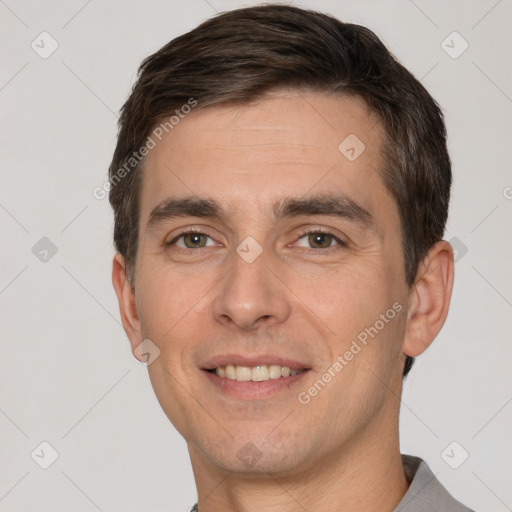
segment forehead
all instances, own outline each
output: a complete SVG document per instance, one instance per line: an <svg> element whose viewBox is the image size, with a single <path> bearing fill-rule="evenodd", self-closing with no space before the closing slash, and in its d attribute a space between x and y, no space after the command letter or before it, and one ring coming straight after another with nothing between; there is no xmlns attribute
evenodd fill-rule
<svg viewBox="0 0 512 512"><path fill-rule="evenodd" d="M360 98L335 96L319 93L280 90L248 104L216 106L194 111L180 120L146 157L141 198L141 222L145 222L154 206L169 198L189 197L193 195L216 198L227 211L239 217L251 217L255 214L272 208L281 197L313 195L328 192L341 192L358 201L365 208L379 215L379 210L393 208L393 203L382 182L380 172L382 165L381 153L383 136L381 123Z"/></svg>

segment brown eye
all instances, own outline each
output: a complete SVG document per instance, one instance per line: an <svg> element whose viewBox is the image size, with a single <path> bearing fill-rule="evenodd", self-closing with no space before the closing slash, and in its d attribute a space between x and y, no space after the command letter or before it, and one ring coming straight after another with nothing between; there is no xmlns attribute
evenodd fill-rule
<svg viewBox="0 0 512 512"><path fill-rule="evenodd" d="M217 245L215 241L209 236L203 233L193 231L191 232L185 232L176 237L165 245L169 247L175 246L181 249L197 249Z"/></svg>
<svg viewBox="0 0 512 512"><path fill-rule="evenodd" d="M312 231L304 234L298 239L297 246L312 249L327 249L337 247L339 246L339 248L346 247L346 243L341 240L332 234L327 232L316 231Z"/></svg>
<svg viewBox="0 0 512 512"><path fill-rule="evenodd" d="M206 235L201 234L197 233L189 233L182 235L185 248L198 248L206 246L206 239L207 239Z"/></svg>
<svg viewBox="0 0 512 512"><path fill-rule="evenodd" d="M308 241L311 247L316 248L326 248L331 246L334 239L332 235L324 233L310 233L308 236Z"/></svg>

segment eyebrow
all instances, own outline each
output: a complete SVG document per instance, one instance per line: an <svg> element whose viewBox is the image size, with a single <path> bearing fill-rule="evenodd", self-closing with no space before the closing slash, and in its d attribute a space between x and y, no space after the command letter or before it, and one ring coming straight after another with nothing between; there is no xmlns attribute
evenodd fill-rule
<svg viewBox="0 0 512 512"><path fill-rule="evenodd" d="M304 198L288 197L278 200L273 206L273 213L276 221L292 217L321 215L342 218L356 223L367 229L372 229L374 225L374 218L368 211L347 195L343 193L324 193ZM192 196L191 197L166 199L156 206L150 213L146 228L148 230L163 222L178 218L189 217L194 217L223 220L227 217L227 213L220 203L212 199Z"/></svg>

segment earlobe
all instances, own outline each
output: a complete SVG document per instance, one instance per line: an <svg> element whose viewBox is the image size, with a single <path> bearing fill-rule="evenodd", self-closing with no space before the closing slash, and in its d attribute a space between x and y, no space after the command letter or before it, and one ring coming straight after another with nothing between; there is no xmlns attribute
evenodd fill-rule
<svg viewBox="0 0 512 512"><path fill-rule="evenodd" d="M121 318L124 329L129 339L133 351L140 343L142 339L140 324L135 302L135 293L127 277L125 260L120 253L116 253L113 260L112 275L112 281L118 300Z"/></svg>
<svg viewBox="0 0 512 512"><path fill-rule="evenodd" d="M440 331L446 319L448 313L453 285L454 271L454 264L453 251L449 243L445 241L439 241L429 251L419 267L416 282L411 289L405 337L402 351L407 355L414 357L418 356L428 348Z"/></svg>

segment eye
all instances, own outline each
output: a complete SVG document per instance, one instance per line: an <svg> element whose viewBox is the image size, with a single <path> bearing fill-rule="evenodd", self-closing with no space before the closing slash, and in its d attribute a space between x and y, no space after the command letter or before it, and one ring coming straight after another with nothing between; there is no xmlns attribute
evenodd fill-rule
<svg viewBox="0 0 512 512"><path fill-rule="evenodd" d="M330 233L319 231L314 231L305 234L300 237L296 245L302 247L306 247L316 249L326 249L338 245L343 246L347 245L344 242Z"/></svg>
<svg viewBox="0 0 512 512"><path fill-rule="evenodd" d="M165 245L171 246L174 245L180 248L185 249L194 249L201 248L209 246L215 246L216 242L212 240L209 236L203 233L197 232L187 232L179 235Z"/></svg>

